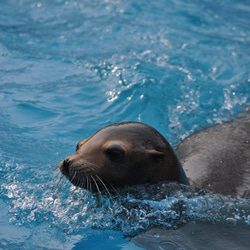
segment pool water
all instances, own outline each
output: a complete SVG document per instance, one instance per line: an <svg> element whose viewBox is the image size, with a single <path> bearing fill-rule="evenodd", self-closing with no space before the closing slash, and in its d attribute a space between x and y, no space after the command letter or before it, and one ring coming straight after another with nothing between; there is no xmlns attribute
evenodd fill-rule
<svg viewBox="0 0 250 250"><path fill-rule="evenodd" d="M230 121L239 113L244 113L250 104L250 8L247 0L204 1L164 0L154 1L130 0L126 1L116 0L54 0L1 0L0 7L0 220L0 249L144 249L175 249L179 247L187 249L207 249L204 239L213 244L210 248L225 249L234 246L239 249L247 249L250 224L250 199L236 199L185 188L178 188L162 184L149 187L132 187L128 194L123 190L120 195L95 197L83 190L75 188L58 174L57 166L64 157L73 153L77 143L105 125L116 122L131 120L145 122L158 130L175 146L185 137L202 128ZM187 238L185 242L180 242L185 230ZM227 239L221 242L221 235Z"/></svg>

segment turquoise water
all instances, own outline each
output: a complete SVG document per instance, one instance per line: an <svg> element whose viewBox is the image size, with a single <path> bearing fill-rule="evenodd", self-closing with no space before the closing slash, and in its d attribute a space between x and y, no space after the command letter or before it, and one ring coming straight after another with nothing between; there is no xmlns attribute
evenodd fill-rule
<svg viewBox="0 0 250 250"><path fill-rule="evenodd" d="M98 129L110 123L131 120L144 122L156 128L174 145L193 132L202 128L229 121L239 112L245 112L246 106L250 106L250 9L248 1L241 0L209 1L160 0L156 1L129 0L91 1L67 1L1 0L0 5L0 212L0 249L138 249L136 244L129 242L126 237L133 237L157 226L178 232L182 227L198 221L222 224L225 231L234 227L234 234L242 229L242 234L237 236L238 242L243 241L240 237L249 234L250 216L249 200L237 200L210 194L196 193L192 190L171 192L169 197L154 198L158 193L151 189L149 197L141 190L142 196L124 195L110 199L103 197L102 207L96 208L96 199L82 190L73 188L67 181L59 182L56 167L65 156L72 154L78 141L89 136ZM213 236L215 247L222 249L223 245Z"/></svg>

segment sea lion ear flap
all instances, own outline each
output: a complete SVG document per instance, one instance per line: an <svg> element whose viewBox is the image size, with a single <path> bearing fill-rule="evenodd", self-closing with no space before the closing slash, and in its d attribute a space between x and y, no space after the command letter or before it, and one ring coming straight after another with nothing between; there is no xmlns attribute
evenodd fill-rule
<svg viewBox="0 0 250 250"><path fill-rule="evenodd" d="M154 149L147 149L147 151L149 154L150 155L154 158L157 159L161 158L165 156L165 153L159 151Z"/></svg>

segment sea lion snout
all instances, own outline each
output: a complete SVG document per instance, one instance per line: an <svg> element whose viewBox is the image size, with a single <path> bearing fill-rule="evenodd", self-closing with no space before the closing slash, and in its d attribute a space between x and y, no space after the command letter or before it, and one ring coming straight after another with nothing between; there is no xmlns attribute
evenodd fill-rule
<svg viewBox="0 0 250 250"><path fill-rule="evenodd" d="M90 190L94 191L98 191L96 182L97 183L101 181L99 175L97 178L97 170L98 166L92 162L90 162L83 158L80 158L78 154L74 154L70 156L69 156L62 161L59 166L59 168L61 172L73 185Z"/></svg>

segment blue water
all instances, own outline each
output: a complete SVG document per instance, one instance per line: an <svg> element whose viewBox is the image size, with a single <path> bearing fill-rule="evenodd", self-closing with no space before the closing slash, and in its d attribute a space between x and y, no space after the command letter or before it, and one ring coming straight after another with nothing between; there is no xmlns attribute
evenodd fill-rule
<svg viewBox="0 0 250 250"><path fill-rule="evenodd" d="M133 0L124 1L118 0L55 1L45 0L1 0L0 5L0 212L0 249L141 249L125 237L134 237L156 226L176 231L191 222L221 223L226 231L234 227L234 233L242 229L242 235L237 235L238 243L243 240L239 236L249 234L250 216L250 203L247 199L238 200L211 194L197 193L191 190L171 192L169 197L153 198L158 195L153 189L150 197L141 191L142 197L134 195L109 198L103 197L102 206L96 206L97 200L84 191L76 189L57 175L56 166L66 156L73 153L77 142L105 125L126 120L141 121L154 127L164 135L172 145L177 145L181 139L202 128L229 121L235 117L237 113L244 112L250 104L250 6L247 0L202 1L166 0L153 1ZM222 248L218 238L212 236L215 247ZM184 213L179 214L180 205Z"/></svg>

